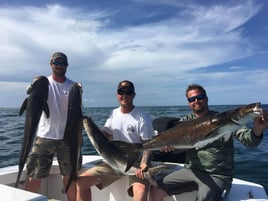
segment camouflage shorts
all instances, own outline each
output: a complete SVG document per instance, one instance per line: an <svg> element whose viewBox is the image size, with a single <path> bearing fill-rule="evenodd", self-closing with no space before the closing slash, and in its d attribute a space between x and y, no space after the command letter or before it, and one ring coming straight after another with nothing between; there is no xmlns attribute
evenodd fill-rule
<svg viewBox="0 0 268 201"><path fill-rule="evenodd" d="M48 139L37 137L36 137L34 141L33 146L28 158L27 163L27 172L28 176L34 178L39 179L47 177L49 175L50 169L52 165L54 155L56 154L60 169L61 175L68 175L71 171L71 165L70 158L68 152L68 147L64 142L63 140L58 140Z"/></svg>

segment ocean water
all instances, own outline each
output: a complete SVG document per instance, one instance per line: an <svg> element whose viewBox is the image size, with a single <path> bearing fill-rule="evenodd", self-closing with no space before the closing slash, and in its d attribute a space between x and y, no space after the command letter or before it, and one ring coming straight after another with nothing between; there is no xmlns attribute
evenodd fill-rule
<svg viewBox="0 0 268 201"><path fill-rule="evenodd" d="M259 183L265 187L266 192L268 192L268 150L267 146L268 142L268 128L264 134L264 139L258 147L252 148L247 148L235 140L235 177L249 181ZM19 108L0 108L0 168L12 165L17 165L18 163L23 135L25 115L19 116ZM159 117L179 117L189 113L190 111L188 106L156 106L152 107L140 107L149 114L150 114L153 119ZM97 125L101 127L103 126L110 112L114 108L110 107L100 107L96 108L84 108L84 114L93 118ZM82 147L82 153L88 155L93 154L97 154L94 148L89 141L84 130L83 135L84 143ZM223 111L239 107L236 105L219 105L215 106L210 106L211 110ZM264 109L268 110L268 105L261 105Z"/></svg>

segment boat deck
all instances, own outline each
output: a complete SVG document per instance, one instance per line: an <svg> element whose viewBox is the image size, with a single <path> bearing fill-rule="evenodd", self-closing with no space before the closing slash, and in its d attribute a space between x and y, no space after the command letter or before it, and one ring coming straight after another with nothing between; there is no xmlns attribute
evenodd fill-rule
<svg viewBox="0 0 268 201"><path fill-rule="evenodd" d="M13 188L16 178L18 170L18 166L13 166L5 168L0 168L0 195L7 195L7 188L11 192L5 197L4 201L18 201L16 200L24 201L28 200L35 201L67 201L66 196L62 189L63 189L62 178L59 174L59 170L58 168L57 161L55 160L51 169L49 177L43 180L40 190L39 194L34 194L27 191L22 190L24 187L25 175L24 171L21 179L20 188L22 189ZM252 198L255 200L268 201L267 195L262 185L238 179L234 179L232 187L230 192L225 196L224 201L241 201L252 200ZM92 188L92 197L100 201L132 201L132 198L128 196L127 191L128 181L127 177L124 177L102 190L95 187ZM174 201L178 200L191 201L195 199L196 195L196 191L186 193L166 198L165 201ZM100 156L83 156L83 168L86 169L91 167L101 160L102 160Z"/></svg>

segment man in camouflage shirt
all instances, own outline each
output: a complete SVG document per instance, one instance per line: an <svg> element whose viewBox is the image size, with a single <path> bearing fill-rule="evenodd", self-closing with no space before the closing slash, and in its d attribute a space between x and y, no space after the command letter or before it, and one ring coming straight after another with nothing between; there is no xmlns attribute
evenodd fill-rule
<svg viewBox="0 0 268 201"><path fill-rule="evenodd" d="M196 201L220 201L224 190L230 190L234 172L234 147L233 138L235 138L248 147L254 147L259 145L263 137L263 131L268 125L268 121L264 119L264 116L254 119L253 128L244 127L232 133L232 134L227 140L222 138L215 141L198 150L193 149L186 152L186 167L175 171L162 177L157 182L161 189L154 187L151 188L150 197L151 201L163 201L164 197L189 191L198 190ZM213 114L218 112L209 110L208 99L205 89L201 86L197 84L187 86L186 95L188 103L193 113L181 118L180 121L189 120Z"/></svg>

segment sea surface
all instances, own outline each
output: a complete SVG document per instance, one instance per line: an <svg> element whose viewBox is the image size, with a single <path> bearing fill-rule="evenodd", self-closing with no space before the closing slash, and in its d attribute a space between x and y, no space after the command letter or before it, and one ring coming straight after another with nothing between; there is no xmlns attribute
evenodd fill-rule
<svg viewBox="0 0 268 201"><path fill-rule="evenodd" d="M262 184L265 188L267 193L268 191L268 128L264 134L264 139L258 147L252 148L247 148L235 140L235 177L241 179ZM21 146L23 135L25 116L19 116L19 108L0 108L0 168L12 165L17 165L18 163ZM151 107L140 107L144 110L152 117L152 119L160 117L179 117L189 113L190 111L188 106L155 106ZM96 108L83 108L84 115L91 116L98 126L102 127L104 124L110 112L114 108L110 107L100 107ZM83 130L83 135L84 143L82 149L82 153L88 155L97 154L94 148L89 141L85 132ZM239 107L239 105L216 105L209 108L212 110L223 111ZM268 105L261 105L264 109L268 110Z"/></svg>

